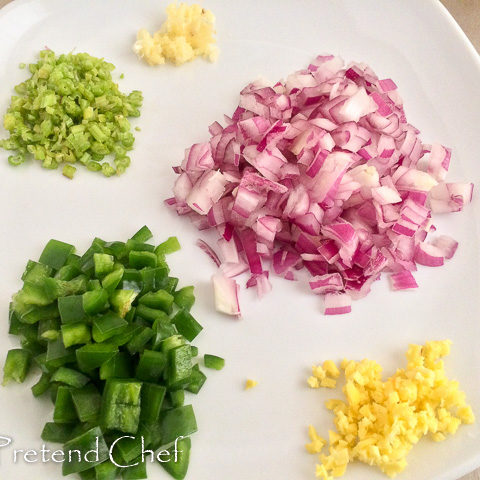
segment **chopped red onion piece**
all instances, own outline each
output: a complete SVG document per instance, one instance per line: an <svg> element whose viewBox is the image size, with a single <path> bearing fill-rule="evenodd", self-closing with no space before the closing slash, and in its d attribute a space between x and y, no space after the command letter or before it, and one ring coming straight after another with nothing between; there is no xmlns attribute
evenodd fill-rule
<svg viewBox="0 0 480 480"><path fill-rule="evenodd" d="M212 276L215 304L216 310L222 313L238 317L240 316L240 308L238 298L238 292L239 288L236 281L221 274L220 272Z"/></svg>
<svg viewBox="0 0 480 480"><path fill-rule="evenodd" d="M209 127L210 139L187 148L182 165L173 169L178 176L174 188L174 198L165 202L180 215L186 215L200 229L215 228L220 238L218 244L221 260L205 242L199 244L221 269L213 284L220 294L220 310L238 312L237 286L232 277L250 271L249 286L256 286L259 297L271 289L267 267L269 263L274 272L288 280L295 280L294 270L306 269L311 274L310 285L315 293L325 295L326 314L345 313L351 310L351 300L364 297L383 272L389 272L393 290L418 287L411 273L417 269L417 265L438 266L455 254L458 243L449 237L441 236L430 242L427 236L433 232L432 213L458 212L472 200L473 183L445 183L451 160L451 150L443 145L422 143L417 129L408 123L396 84L390 79L379 79L368 65L357 63L345 66L342 59L330 55L316 57L306 69L294 73L272 86L263 81L252 82L241 91L239 105L230 117L225 116L225 127L216 121Z"/></svg>
<svg viewBox="0 0 480 480"><path fill-rule="evenodd" d="M436 266L440 266L444 264L444 258L442 250L434 245L421 242L417 247L415 254L414 259L418 264L422 265L435 267Z"/></svg>
<svg viewBox="0 0 480 480"><path fill-rule="evenodd" d="M198 247L199 247L213 260L215 264L219 267L222 263L219 258L215 251L204 241L200 239L198 239L196 243Z"/></svg>
<svg viewBox="0 0 480 480"><path fill-rule="evenodd" d="M344 293L326 293L324 297L324 315L335 315L349 313L351 312L351 298L348 294Z"/></svg>
<svg viewBox="0 0 480 480"><path fill-rule="evenodd" d="M399 272L391 274L390 277L392 288L394 290L401 290L414 288L418 288L418 285L410 271L404 270Z"/></svg>
<svg viewBox="0 0 480 480"><path fill-rule="evenodd" d="M440 250L446 259L451 259L454 255L459 245L457 241L450 237L446 235L441 235L433 240L432 244Z"/></svg>
<svg viewBox="0 0 480 480"><path fill-rule="evenodd" d="M319 276L313 276L309 282L310 287L314 293L323 294L342 291L344 288L342 277L339 273L332 273Z"/></svg>

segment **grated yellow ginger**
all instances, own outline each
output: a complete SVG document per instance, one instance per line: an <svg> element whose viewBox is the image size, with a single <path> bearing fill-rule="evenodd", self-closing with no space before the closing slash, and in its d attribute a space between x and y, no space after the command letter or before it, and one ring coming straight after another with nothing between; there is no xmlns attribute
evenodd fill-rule
<svg viewBox="0 0 480 480"><path fill-rule="evenodd" d="M462 423L471 424L475 419L471 408L466 402L464 393L460 391L458 382L447 378L441 358L449 354L451 341L428 341L425 346L411 345L407 352L407 367L399 370L384 382L381 378L382 368L376 362L366 359L359 362L344 360L341 365L346 381L343 391L347 400L328 400L325 406L335 414L334 422L337 431L329 431L328 454L319 455L320 464L316 466L316 477L325 480L330 480L343 475L349 462L357 460L379 468L391 478L407 467L406 455L422 436L429 434L434 441L443 441L448 434L454 434ZM312 366L313 376L307 380L311 388L319 388L325 380L334 380L340 373L332 361L327 361L321 366ZM314 428L309 426L309 435L311 442L305 446L309 453L318 454L327 442L320 438Z"/></svg>
<svg viewBox="0 0 480 480"><path fill-rule="evenodd" d="M158 31L152 35L145 29L139 30L136 41L133 48L136 54L150 65L158 65L163 64L167 61L179 65L192 60L197 57L201 56L213 62L217 60L218 52L215 36L215 17L212 12L203 8L197 4L190 5L173 3L167 6L167 19Z"/></svg>
<svg viewBox="0 0 480 480"><path fill-rule="evenodd" d="M245 383L245 390L248 390L253 388L257 386L258 384L258 382L254 380L250 379L247 379Z"/></svg>

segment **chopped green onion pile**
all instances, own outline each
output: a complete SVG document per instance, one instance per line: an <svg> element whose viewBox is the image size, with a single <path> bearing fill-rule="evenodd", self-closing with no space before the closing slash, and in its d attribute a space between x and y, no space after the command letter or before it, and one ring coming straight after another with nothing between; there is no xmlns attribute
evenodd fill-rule
<svg viewBox="0 0 480 480"><path fill-rule="evenodd" d="M133 91L128 95L123 94L111 77L114 65L85 53L61 55L57 57L53 51L47 49L40 52L40 60L28 66L32 76L15 87L16 95L12 97L11 104L4 117L4 128L10 132L10 137L0 141L0 147L15 152L8 158L9 164L16 165L23 163L29 154L41 162L44 168L56 169L63 164L63 175L72 179L76 169L75 164L83 164L90 171L100 171L106 176L123 173L131 162L126 153L133 148L134 138L127 117L139 117L143 98L141 92ZM113 155L113 165L105 158Z"/></svg>
<svg viewBox="0 0 480 480"><path fill-rule="evenodd" d="M46 424L42 433L42 440L64 444L63 451L78 450L84 453L96 448L98 438L99 460L93 463L74 456L63 463L63 474L79 473L83 479L113 480L121 473L123 479L146 479L146 463L152 460L147 454L145 463L141 460L142 436L145 449L154 451L156 460L176 479L183 479L187 472L191 442L189 436L198 429L192 405L185 405L185 392L198 393L207 378L194 360L199 350L190 344L203 328L189 312L195 300L192 286L177 289L178 278L171 276L164 256L181 248L176 238L172 237L156 247L146 242L153 236L147 227L143 227L125 243L120 241L108 242L95 238L91 246L82 256L75 255L73 245L50 239L37 262L29 260L22 278L24 287L14 295L10 308L10 333L21 337L21 348L8 351L4 372L4 385L11 381L22 383L34 365L42 372L39 381L31 388L35 397L49 394L54 404L53 421ZM205 366L220 369L224 359L210 355L205 355ZM176 462L173 442L181 436L185 437L177 442ZM126 436L135 437L121 440L111 448L116 439ZM136 465L127 469L115 465Z"/></svg>

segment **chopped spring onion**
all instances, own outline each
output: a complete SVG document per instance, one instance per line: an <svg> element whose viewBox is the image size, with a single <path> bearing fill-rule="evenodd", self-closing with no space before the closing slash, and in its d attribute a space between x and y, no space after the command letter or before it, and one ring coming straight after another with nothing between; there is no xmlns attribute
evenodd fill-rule
<svg viewBox="0 0 480 480"><path fill-rule="evenodd" d="M4 116L4 128L10 132L10 137L0 141L0 147L16 152L7 159L11 165L20 165L29 157L39 160L44 168L55 169L64 164L62 172L65 177L72 179L76 171L75 165L85 165L88 170L101 172L106 176L123 173L130 163L127 152L133 148L134 138L128 118L140 116L140 109L143 100L141 92L133 91L127 95L121 92L111 75L115 65L85 53L56 55L53 51L46 49L40 52L38 62L28 65L31 77L15 87L16 95L12 97L10 106ZM108 155L112 157L113 165L107 160Z"/></svg>

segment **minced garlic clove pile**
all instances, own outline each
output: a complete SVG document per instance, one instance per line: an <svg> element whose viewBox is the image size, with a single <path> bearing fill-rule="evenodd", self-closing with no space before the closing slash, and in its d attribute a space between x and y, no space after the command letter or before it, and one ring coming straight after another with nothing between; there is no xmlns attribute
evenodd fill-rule
<svg viewBox="0 0 480 480"><path fill-rule="evenodd" d="M343 391L347 400L328 400L325 406L335 414L334 421L337 431L329 431L329 442L319 436L313 427L309 427L310 443L306 445L307 452L319 455L320 463L316 468L316 477L327 480L344 475L348 463L356 459L379 468L391 478L407 467L406 455L422 436L429 434L434 441L443 441L448 434L454 434L461 423L470 424L475 420L471 407L466 403L464 392L460 391L458 382L447 378L441 358L449 354L451 341L428 341L425 346L411 345L407 352L407 368L398 370L394 375L384 382L381 378L382 367L374 361L366 359L359 362L344 360L341 365L346 381ZM311 388L327 387L334 388L340 372L330 360L320 366L312 366L313 376L307 380ZM328 454L321 454L322 448L328 444Z"/></svg>
<svg viewBox="0 0 480 480"><path fill-rule="evenodd" d="M203 8L197 4L190 5L173 3L167 6L167 19L158 31L152 35L145 28L139 31L133 49L138 56L143 59L150 65L156 65L163 64L167 61L179 65L201 56L212 62L216 62L218 55L218 49L215 36L215 17L212 12Z"/></svg>

